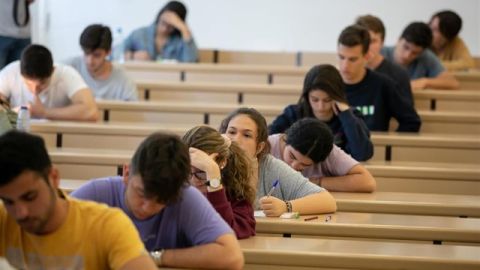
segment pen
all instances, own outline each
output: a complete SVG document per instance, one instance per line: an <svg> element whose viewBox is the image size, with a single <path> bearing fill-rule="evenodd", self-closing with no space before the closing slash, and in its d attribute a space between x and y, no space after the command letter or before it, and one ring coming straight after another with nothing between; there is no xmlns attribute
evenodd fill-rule
<svg viewBox="0 0 480 270"><path fill-rule="evenodd" d="M305 218L304 221L309 221L313 220L318 219L318 216L312 216L314 217Z"/></svg>
<svg viewBox="0 0 480 270"><path fill-rule="evenodd" d="M279 184L279 180L277 180L279 179L275 180L272 186L272 187L267 194L267 198L269 196L271 196L271 195L275 189L278 185Z"/></svg>

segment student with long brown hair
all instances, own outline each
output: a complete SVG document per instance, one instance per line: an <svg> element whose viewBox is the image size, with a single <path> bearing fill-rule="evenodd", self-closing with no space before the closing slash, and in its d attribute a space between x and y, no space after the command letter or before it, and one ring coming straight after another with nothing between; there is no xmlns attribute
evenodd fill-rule
<svg viewBox="0 0 480 270"><path fill-rule="evenodd" d="M326 123L334 135L334 143L343 150L359 161L364 161L370 159L373 155L373 145L370 139L370 133L361 113L357 110L349 106L344 89L345 87L340 74L334 66L328 64L313 66L305 76L302 94L297 104L293 104L286 107L281 115L276 118L269 127L269 134L283 133L293 124L297 121L304 118L314 118Z"/></svg>
<svg viewBox="0 0 480 270"><path fill-rule="evenodd" d="M191 163L191 178L190 183L204 193L213 206L217 211L232 228L239 239L247 238L251 236L255 235L255 222L253 208L252 204L255 198L255 192L250 183L251 169L250 162L244 151L240 148L238 144L223 136L216 130L207 126L198 126L191 129L184 135L183 140L189 147Z"/></svg>
<svg viewBox="0 0 480 270"><path fill-rule="evenodd" d="M279 216L286 212L298 212L301 214L317 214L335 212L336 208L335 200L331 194L323 188L312 183L299 172L294 170L281 160L277 159L270 154L266 120L259 112L252 108L239 108L231 113L222 122L220 129L220 133L225 133L233 141L238 143L252 161L252 179L251 184L256 190L257 208L262 209L266 216ZM275 181L279 180L277 185L272 191Z"/></svg>

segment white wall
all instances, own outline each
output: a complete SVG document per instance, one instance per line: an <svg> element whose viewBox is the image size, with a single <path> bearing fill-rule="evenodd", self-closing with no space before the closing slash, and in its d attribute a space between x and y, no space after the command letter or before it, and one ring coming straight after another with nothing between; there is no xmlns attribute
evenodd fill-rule
<svg viewBox="0 0 480 270"><path fill-rule="evenodd" d="M453 9L463 17L464 24L461 34L474 55L480 55L480 0L408 0L398 1L376 0L247 0L183 0L189 9L188 22L194 34L197 43L200 48L211 48L268 51L335 51L338 34L359 15L369 13L379 16L384 22L387 28L386 44L393 44L404 27L410 22L416 20L427 21L433 13L441 9ZM151 23L159 9L168 1L149 0L42 0L34 3L37 17L34 21L34 40L49 46L58 60L80 53L78 38L84 27L92 23L104 23L114 28L122 26L126 35L134 28Z"/></svg>

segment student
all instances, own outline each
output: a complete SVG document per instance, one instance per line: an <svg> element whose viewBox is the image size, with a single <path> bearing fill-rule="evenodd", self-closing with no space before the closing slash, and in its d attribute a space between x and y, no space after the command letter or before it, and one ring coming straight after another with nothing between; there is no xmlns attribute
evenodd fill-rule
<svg viewBox="0 0 480 270"><path fill-rule="evenodd" d="M367 67L377 72L385 75L396 82L396 89L399 90L399 94L405 98L410 104L414 105L414 101L411 88L409 76L406 69L386 59L381 53L385 38L385 28L383 22L377 17L370 15L365 15L357 18L355 24L365 27L368 31L370 35L370 44L369 46Z"/></svg>
<svg viewBox="0 0 480 270"><path fill-rule="evenodd" d="M30 15L29 6L35 0L2 0L0 6L0 70L10 63L19 59L24 48L28 46L31 42Z"/></svg>
<svg viewBox="0 0 480 270"><path fill-rule="evenodd" d="M290 105L285 108L282 114L277 117L269 127L269 134L282 133L298 120L306 117L319 119L327 124L335 135L334 143L348 153L350 153L355 160L364 161L370 159L373 155L373 145L370 139L370 133L359 111L349 107L344 89L344 85L341 77L337 69L331 65L318 65L311 68L305 77L302 95L296 105Z"/></svg>
<svg viewBox="0 0 480 270"><path fill-rule="evenodd" d="M285 163L269 154L269 148L267 127L265 118L259 112L252 108L239 108L231 113L223 120L219 131L226 134L231 140L238 143L251 159L253 164L252 173L252 185L256 190L256 199L258 203L257 208L262 209L266 216L279 216L286 212L298 212L301 214L316 214L327 213L336 211L336 203L334 199L328 191L312 183L300 173L295 171ZM269 193L275 181L279 179L279 184L269 196Z"/></svg>
<svg viewBox="0 0 480 270"><path fill-rule="evenodd" d="M190 183L201 191L207 198L217 211L236 233L238 239L243 239L255 235L255 221L253 208L252 204L255 199L255 191L250 184L250 178L251 172L250 161L242 149L234 142L232 143L230 139L221 135L217 130L207 126L198 126L189 130L183 137L183 141L189 148L192 170L192 175L190 179Z"/></svg>
<svg viewBox="0 0 480 270"><path fill-rule="evenodd" d="M92 90L95 98L100 99L112 100L137 101L138 97L136 86L128 77L125 71L119 66L113 64L107 59L111 53L112 35L110 29L106 26L98 24L93 24L84 29L80 37L80 45L84 53L83 57L78 56L67 60L66 63L77 70Z"/></svg>
<svg viewBox="0 0 480 270"><path fill-rule="evenodd" d="M367 29L357 25L353 25L345 28L341 33L338 40L337 52L339 61L340 73L345 84L346 95L350 105L357 108L364 115L366 124L371 131L388 131L391 118L395 118L399 124L397 131L404 132L418 132L421 124L420 118L411 104L399 94L394 82L386 76L366 68L367 58L367 53L369 49L370 37Z"/></svg>
<svg viewBox="0 0 480 270"><path fill-rule="evenodd" d="M311 181L321 186L330 191L353 192L374 192L376 185L375 180L370 173L366 169L350 156L333 144L333 136L328 126L323 122L313 118L304 118L296 122L291 126L287 130L285 134L278 134L270 135L268 139L271 147L270 154L277 158L282 160L295 170L300 172Z"/></svg>
<svg viewBox="0 0 480 270"><path fill-rule="evenodd" d="M474 67L474 61L467 47L462 39L458 35L462 26L462 19L458 14L450 10L444 10L434 14L430 20L429 25L433 35L432 50L442 62L443 66L448 70L452 71L459 70L466 70Z"/></svg>
<svg viewBox="0 0 480 270"><path fill-rule="evenodd" d="M98 112L96 104L91 91L87 86L79 74L71 67L58 64L54 66L52 56L49 50L43 46L39 45L31 45L23 51L20 61L15 61L0 71L0 96L10 101L11 106L18 110L20 106L28 106L32 117L37 118L45 118L53 120L69 120L96 121L98 117Z"/></svg>
<svg viewBox="0 0 480 270"><path fill-rule="evenodd" d="M5 257L11 265L17 269L142 269L157 269L147 254L135 228L126 215L117 209L109 208L104 205L72 199L66 196L58 189L60 178L59 172L52 164L42 138L22 132L11 131L0 137L0 167L2 171L0 178L0 198L3 204L0 203L0 257Z"/></svg>
<svg viewBox="0 0 480 270"><path fill-rule="evenodd" d="M177 1L170 1L160 10L155 20L151 25L137 29L130 34L124 43L125 48L125 59L130 60L154 60L172 59L181 62L196 62L198 57L198 51L191 33L185 21L187 10L183 4Z"/></svg>
<svg viewBox="0 0 480 270"><path fill-rule="evenodd" d="M177 136L159 133L154 133L145 139L137 149L129 165L124 166L123 176L118 176L92 180L73 192L72 196L104 203L110 206L120 208L130 217L137 228L146 248L151 254L158 266L194 268L229 269L241 269L243 265L243 256L236 238L231 229L213 208L206 198L195 188L188 184L190 173L190 161L188 149Z"/></svg>
<svg viewBox="0 0 480 270"><path fill-rule="evenodd" d="M413 90L430 88L437 89L457 89L459 84L455 77L445 70L440 61L431 50L427 49L432 45L432 32L427 24L420 22L413 22L405 28L395 46L382 48L382 53L385 58L407 68L411 81L411 86Z"/></svg>

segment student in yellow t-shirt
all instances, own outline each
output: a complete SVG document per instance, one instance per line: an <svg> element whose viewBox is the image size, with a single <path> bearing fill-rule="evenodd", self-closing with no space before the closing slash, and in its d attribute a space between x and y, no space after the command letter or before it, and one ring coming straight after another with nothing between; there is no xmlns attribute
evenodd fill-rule
<svg viewBox="0 0 480 270"><path fill-rule="evenodd" d="M462 19L458 14L450 10L444 10L434 14L431 18L429 23L433 36L433 40L431 48L441 61L443 66L450 71L466 70L474 68L474 60L463 40L460 38L459 33L462 27Z"/></svg>
<svg viewBox="0 0 480 270"><path fill-rule="evenodd" d="M40 137L17 131L11 131L0 137L0 167L2 172L0 176L0 199L4 202L0 206L0 257L5 257L12 266L19 269L157 269L146 252L135 228L127 216L117 209L109 208L105 205L68 198L57 190L60 177L57 169L52 165L43 141Z"/></svg>

